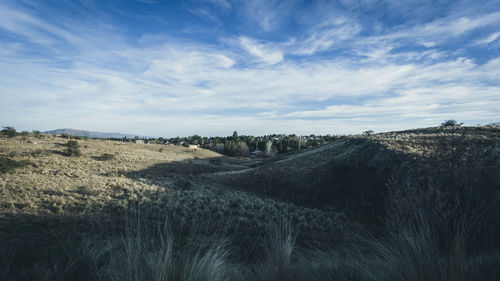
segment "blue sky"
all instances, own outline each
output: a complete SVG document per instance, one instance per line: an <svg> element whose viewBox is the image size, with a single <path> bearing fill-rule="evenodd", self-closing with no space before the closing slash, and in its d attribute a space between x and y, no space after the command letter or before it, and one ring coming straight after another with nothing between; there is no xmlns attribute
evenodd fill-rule
<svg viewBox="0 0 500 281"><path fill-rule="evenodd" d="M242 134L262 135L271 133L320 134L346 134L372 130L377 132L438 125L446 119L455 119L468 125L485 124L500 121L500 1L347 1L271 1L190 0L180 1L131 0L127 1L107 0L54 1L2 0L0 7L0 126L12 125L19 130L70 128L162 136L184 136L196 133L204 136L229 135L235 130Z"/></svg>

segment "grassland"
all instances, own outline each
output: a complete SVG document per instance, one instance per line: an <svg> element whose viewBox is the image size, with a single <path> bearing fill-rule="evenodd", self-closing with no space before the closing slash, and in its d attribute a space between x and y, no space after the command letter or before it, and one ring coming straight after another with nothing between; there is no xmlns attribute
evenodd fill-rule
<svg viewBox="0 0 500 281"><path fill-rule="evenodd" d="M67 139L55 136L0 138L0 159L4 159L0 177L0 280L451 280L490 280L499 276L494 265L498 260L499 199L500 173L500 129L496 127L447 128L433 128L365 136L351 136L311 150L267 160L229 158L208 150L165 145L124 143L101 140L78 140L80 156L69 156Z"/></svg>

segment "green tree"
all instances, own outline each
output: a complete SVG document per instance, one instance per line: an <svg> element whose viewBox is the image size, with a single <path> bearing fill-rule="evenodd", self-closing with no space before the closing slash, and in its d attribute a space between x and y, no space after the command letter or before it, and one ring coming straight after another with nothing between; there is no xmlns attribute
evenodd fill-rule
<svg viewBox="0 0 500 281"><path fill-rule="evenodd" d="M231 140L227 141L226 142L224 145L224 154L225 154L229 156L235 156L236 152L237 144L235 141Z"/></svg>
<svg viewBox="0 0 500 281"><path fill-rule="evenodd" d="M196 134L192 135L194 136L189 137L190 141L191 144L200 145L202 145L203 144L202 139L202 137Z"/></svg>

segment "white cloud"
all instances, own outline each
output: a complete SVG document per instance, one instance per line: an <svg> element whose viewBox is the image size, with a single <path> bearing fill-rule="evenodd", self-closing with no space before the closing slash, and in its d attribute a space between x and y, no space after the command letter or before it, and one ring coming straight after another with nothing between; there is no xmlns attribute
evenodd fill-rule
<svg viewBox="0 0 500 281"><path fill-rule="evenodd" d="M431 48L435 46L436 44L434 42L430 42L422 41L421 44L426 47L429 48Z"/></svg>
<svg viewBox="0 0 500 281"><path fill-rule="evenodd" d="M500 32L495 32L497 33L493 33L487 37L480 40L478 40L474 43L477 45L487 45L495 41L499 38L500 34Z"/></svg>
<svg viewBox="0 0 500 281"><path fill-rule="evenodd" d="M405 84L389 83L385 93L369 97L361 103L356 104L330 105L318 110L295 111L286 116L293 118L345 118L349 119L363 116L376 118L378 122L385 120L390 123L394 119L408 121L412 119L425 120L443 120L449 118L460 120L473 120L480 121L491 120L492 116L498 115L498 108L500 108L500 85L496 84L478 83L479 81L492 79L496 74L489 72L489 65L477 66L466 60L458 60L425 67L414 66L402 72L403 76L398 76ZM394 91L390 91L392 85L397 87Z"/></svg>
<svg viewBox="0 0 500 281"><path fill-rule="evenodd" d="M474 16L456 18L454 15L444 18L440 18L428 23L415 26L412 28L403 27L401 31L389 34L380 38L382 40L393 40L406 38L413 40L417 40L428 46L429 44L423 42L431 42L432 46L434 46L443 43L477 29L488 26L494 26L500 24L500 12L495 12L491 13Z"/></svg>
<svg viewBox="0 0 500 281"><path fill-rule="evenodd" d="M47 46L50 45L54 45L62 39L68 42L74 42L72 43L80 42L79 38L70 32L61 28L54 26L25 13L0 4L0 28L8 31L13 34L19 35L29 40L34 43Z"/></svg>
<svg viewBox="0 0 500 281"><path fill-rule="evenodd" d="M299 41L295 44L293 44L290 52L294 54L305 55L312 55L318 52L330 49L332 47L339 48L338 44L343 44L344 41L353 39L361 31L361 27L355 23L342 19L337 18L332 21L324 22L319 24L318 28L314 28L313 30L305 40Z"/></svg>
<svg viewBox="0 0 500 281"><path fill-rule="evenodd" d="M259 61L264 63L271 64L275 64L281 62L283 59L283 54L282 52L271 47L260 43L253 39L243 36L239 38L239 42L242 48L252 55L258 58Z"/></svg>

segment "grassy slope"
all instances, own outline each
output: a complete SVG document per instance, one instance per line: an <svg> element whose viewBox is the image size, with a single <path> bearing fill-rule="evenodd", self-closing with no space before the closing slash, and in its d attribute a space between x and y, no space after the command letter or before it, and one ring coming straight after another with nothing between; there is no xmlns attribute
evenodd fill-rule
<svg viewBox="0 0 500 281"><path fill-rule="evenodd" d="M341 214L310 208L300 207L287 203L260 197L250 193L221 189L208 185L201 179L199 174L243 169L256 164L255 161L232 159L204 149L193 150L178 146L126 144L101 140L79 140L82 154L79 158L64 155L66 140L56 137L45 137L27 142L18 137L12 139L0 138L0 155L19 161L29 161L31 164L1 175L0 180L0 249L7 251L13 246L17 250L17 265L28 271L34 265L61 251L62 242L77 241L89 233L101 233L103 228L113 228L113 221L122 217L124 213L139 202L143 209L154 214L171 216L173 225L203 224L205 233L214 232L230 222L232 226L227 231L240 237L233 243L247 252L241 258L252 258L252 251L269 224L284 216L303 227L301 234L304 239L320 236L328 236L331 241L343 240L343 230L348 224ZM114 160L100 161L100 157L106 153L115 155Z"/></svg>
<svg viewBox="0 0 500 281"><path fill-rule="evenodd" d="M445 185L454 180L475 188L475 192L485 191L490 196L499 190L482 190L481 188L491 187L500 182L500 127L467 127L451 129L433 128L363 136L348 137L323 146L254 168L215 174L209 177L212 181L239 189L253 192L295 203L299 205L332 208L343 211L349 211L360 216L375 212L377 216L384 210L384 202L388 186ZM448 175L451 179L443 178Z"/></svg>
<svg viewBox="0 0 500 281"><path fill-rule="evenodd" d="M36 272L36 264L47 262L48 257L60 254L62 241L76 241L90 232L101 233L103 225L109 226L113 216L122 216L124 212L140 202L143 209L153 214L166 214L171 217L173 225L201 223L204 233L212 233L231 220L231 229L226 230L237 237L234 246L249 252L253 251L265 233L267 226L285 217L293 224L301 227L298 240L309 241L324 239L338 243L351 233L350 224L341 213L329 210L334 206L337 210L350 206L361 214L367 210L374 214L374 208L382 209L380 189L395 181L401 186L416 184L421 175L437 178L426 166L434 156L446 157L435 152L439 150L447 152L452 148L466 149L467 153L457 153L468 166L450 166L473 180L487 178L481 173L494 171L499 168L499 128L468 128L456 131L429 129L347 138L328 145L261 164L254 161L231 159L206 150L194 150L176 146L125 144L100 140L80 140L82 157L68 157L63 154L65 140L53 137L32 140L37 144L26 142L19 138L0 140L0 156L32 163L0 176L0 248L5 252L16 248L16 272ZM115 160L99 161L99 157L106 153L115 155ZM491 176L485 184L498 183L499 179ZM488 191L498 197L498 189Z"/></svg>

